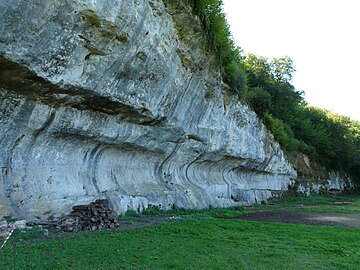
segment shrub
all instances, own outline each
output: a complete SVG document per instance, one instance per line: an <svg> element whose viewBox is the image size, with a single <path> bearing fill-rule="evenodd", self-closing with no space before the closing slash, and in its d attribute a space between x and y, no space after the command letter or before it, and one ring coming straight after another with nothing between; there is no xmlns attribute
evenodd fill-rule
<svg viewBox="0 0 360 270"><path fill-rule="evenodd" d="M273 117L270 114L266 113L264 115L264 122L267 127L273 134L275 138L285 150L290 151L294 150L297 148L298 144L294 137L293 133L289 125L288 125L281 120Z"/></svg>
<svg viewBox="0 0 360 270"><path fill-rule="evenodd" d="M252 88L246 93L245 98L249 105L259 116L263 116L265 112L269 112L269 111L271 107L271 95L261 87L255 87L253 88Z"/></svg>
<svg viewBox="0 0 360 270"><path fill-rule="evenodd" d="M228 24L222 9L222 0L187 0L193 9L195 14L199 17L204 27L207 39L211 49L215 52L219 60L221 68L221 72L224 82L228 84L232 90L239 94L243 92L246 84L246 77L243 65L242 63L241 50L235 47Z"/></svg>

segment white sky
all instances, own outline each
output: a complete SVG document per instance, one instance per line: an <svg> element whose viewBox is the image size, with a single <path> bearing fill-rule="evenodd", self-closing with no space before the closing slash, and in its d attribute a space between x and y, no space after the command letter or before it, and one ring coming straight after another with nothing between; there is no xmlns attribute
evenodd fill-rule
<svg viewBox="0 0 360 270"><path fill-rule="evenodd" d="M360 0L355 0L223 0L224 8L234 39L238 45L244 49L245 53L251 53L269 58L280 57L288 55L293 59L295 71L293 83L297 90L305 90L305 99L311 105L331 110L342 115L349 116L353 119L360 120Z"/></svg>

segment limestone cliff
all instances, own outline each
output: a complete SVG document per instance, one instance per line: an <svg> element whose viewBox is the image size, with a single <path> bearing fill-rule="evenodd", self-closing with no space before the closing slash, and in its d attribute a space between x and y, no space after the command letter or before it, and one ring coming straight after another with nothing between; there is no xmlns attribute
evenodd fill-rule
<svg viewBox="0 0 360 270"><path fill-rule="evenodd" d="M285 190L297 175L285 158L282 151L257 116L228 91L227 86L222 83L216 58L207 48L200 24L183 1L167 0L68 0L64 1L46 0L1 0L0 5L0 150L0 214L29 219L52 218L69 211L73 204L87 203L97 198L108 198L113 208L120 213L130 209L144 209L150 204L168 208L174 204L179 207L193 208L247 204L265 200L277 192Z"/></svg>

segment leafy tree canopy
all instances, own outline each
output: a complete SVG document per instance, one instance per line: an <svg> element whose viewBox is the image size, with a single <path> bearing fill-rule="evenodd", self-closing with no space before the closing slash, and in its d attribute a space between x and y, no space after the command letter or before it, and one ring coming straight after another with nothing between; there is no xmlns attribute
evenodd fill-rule
<svg viewBox="0 0 360 270"><path fill-rule="evenodd" d="M313 160L325 166L330 169L343 170L352 175L360 184L360 123L349 118L332 113L326 110L307 106L301 91L297 91L291 83L292 78L295 71L292 59L287 56L270 60L266 58L252 54L244 55L242 49L235 47L222 7L222 0L187 0L203 24L209 45L218 57L224 82L244 100L248 103L264 122L284 149L289 152L296 151L305 153Z"/></svg>

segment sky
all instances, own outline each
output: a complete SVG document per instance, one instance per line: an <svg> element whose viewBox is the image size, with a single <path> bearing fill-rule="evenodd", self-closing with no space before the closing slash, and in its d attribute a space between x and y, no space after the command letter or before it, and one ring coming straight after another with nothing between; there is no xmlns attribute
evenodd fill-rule
<svg viewBox="0 0 360 270"><path fill-rule="evenodd" d="M294 62L295 71L292 83L296 89L305 91L305 99L311 105L330 110L336 113L347 116L355 120L360 120L360 12L360 1L355 0L224 0L224 8L235 42L247 53L251 53L271 59L275 57L289 56Z"/></svg>

